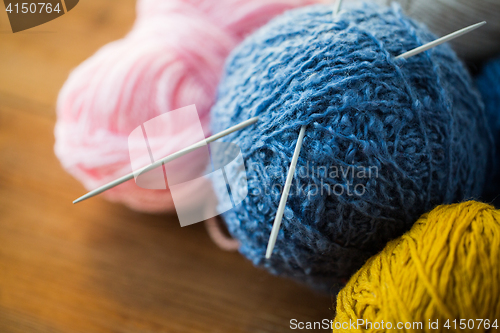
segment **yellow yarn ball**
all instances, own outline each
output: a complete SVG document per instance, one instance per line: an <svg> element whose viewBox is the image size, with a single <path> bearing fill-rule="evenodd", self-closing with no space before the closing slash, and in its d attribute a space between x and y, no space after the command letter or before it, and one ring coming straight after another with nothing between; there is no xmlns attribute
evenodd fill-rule
<svg viewBox="0 0 500 333"><path fill-rule="evenodd" d="M369 259L338 294L336 316L333 326L334 332L448 332L459 331L461 325L468 325L465 331L484 332L497 330L490 325L497 324L500 330L500 211L487 204L470 201L464 203L439 206L419 219L409 232L387 244L383 251ZM404 327L397 327L399 322ZM389 322L392 329L388 329ZM422 326L415 324L421 322Z"/></svg>

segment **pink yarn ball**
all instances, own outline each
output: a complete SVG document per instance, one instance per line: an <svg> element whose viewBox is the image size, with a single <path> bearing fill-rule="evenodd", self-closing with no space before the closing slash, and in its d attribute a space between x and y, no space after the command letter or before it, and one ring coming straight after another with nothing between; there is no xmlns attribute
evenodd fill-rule
<svg viewBox="0 0 500 333"><path fill-rule="evenodd" d="M137 18L133 28L127 36L104 46L72 72L60 92L57 104L57 121L55 129L55 151L64 168L90 190L131 172L128 144L128 136L137 126L159 115L195 103L206 136L210 135L209 130L209 111L214 101L216 90L227 55L245 36L285 10L318 2L319 0L139 0L137 6ZM136 210L151 212L171 211L174 206L169 190L153 190L140 188L132 180L102 194L109 200L122 203ZM184 138L191 135L189 128L179 128L177 140L165 143L164 156L177 151ZM204 162L192 160L184 169L196 178L201 174ZM186 197L199 194L193 189L185 193Z"/></svg>

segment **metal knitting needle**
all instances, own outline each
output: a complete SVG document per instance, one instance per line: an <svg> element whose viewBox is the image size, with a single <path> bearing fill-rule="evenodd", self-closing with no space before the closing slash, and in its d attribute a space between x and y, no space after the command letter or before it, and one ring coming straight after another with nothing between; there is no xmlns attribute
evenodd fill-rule
<svg viewBox="0 0 500 333"><path fill-rule="evenodd" d="M228 135L234 132L242 129L257 122L259 118L257 117L253 117L216 134L209 137L183 149L165 157L136 171L115 180L96 189L91 191L77 199L73 201L74 204L92 197L112 188L129 180L134 178L134 175L149 171L184 155L206 145L206 144Z"/></svg>
<svg viewBox="0 0 500 333"><path fill-rule="evenodd" d="M279 231L290 189L293 178L295 172L296 166L302 145L304 135L305 135L306 126L304 124L300 130L298 138L290 166L282 193L273 225L268 244L266 252L266 259L270 259L273 250L276 242ZM341 6L342 0L338 0L333 11L334 18L338 13Z"/></svg>
<svg viewBox="0 0 500 333"><path fill-rule="evenodd" d="M305 130L305 126L302 126L297 143L285 184L282 196L280 201L270 237L266 253L266 258L270 259L277 238L288 196L291 183L302 144L303 137ZM396 57L396 59L406 59L413 56L456 38L474 30L486 24L486 20L482 22L478 23L449 34L426 44L411 50ZM338 1L334 13L335 15L339 10L341 1Z"/></svg>
<svg viewBox="0 0 500 333"><path fill-rule="evenodd" d="M285 208L291 185L295 171L296 166L302 145L302 143L306 128L306 126L302 126L300 130L299 135L294 152L285 184L278 208L269 240L266 253L266 258L269 259L270 258L275 245Z"/></svg>
<svg viewBox="0 0 500 333"><path fill-rule="evenodd" d="M454 32L421 46L404 53L396 57L396 59L406 59L444 43L463 35L476 29L486 24L486 20L481 22L477 23L467 27Z"/></svg>
<svg viewBox="0 0 500 333"><path fill-rule="evenodd" d="M339 12L342 2L342 0L337 0L333 11L332 13L334 18L338 13Z"/></svg>

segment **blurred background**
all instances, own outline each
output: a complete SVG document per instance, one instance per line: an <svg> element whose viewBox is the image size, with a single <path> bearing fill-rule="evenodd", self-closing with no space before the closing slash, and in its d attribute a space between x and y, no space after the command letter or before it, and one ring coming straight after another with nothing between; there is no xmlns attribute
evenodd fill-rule
<svg viewBox="0 0 500 333"><path fill-rule="evenodd" d="M57 94L71 70L91 55L104 44L122 37L129 31L135 18L135 0L84 0L70 12L55 20L34 28L13 34L6 13L2 8L0 15L0 332L289 332L291 319L302 321L317 321L333 317L331 297L319 295L291 281L276 277L256 268L239 254L221 251L209 238L202 223L181 228L175 215L149 215L135 212L97 197L74 206L72 201L86 192L82 185L63 170L53 151L54 142L55 106Z"/></svg>

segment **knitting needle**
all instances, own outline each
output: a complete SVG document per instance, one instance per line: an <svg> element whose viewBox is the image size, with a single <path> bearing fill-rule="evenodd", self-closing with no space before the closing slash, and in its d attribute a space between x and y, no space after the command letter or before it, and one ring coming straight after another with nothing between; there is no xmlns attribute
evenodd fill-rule
<svg viewBox="0 0 500 333"><path fill-rule="evenodd" d="M467 27L454 32L421 46L404 53L396 57L396 59L406 59L413 56L430 49L444 43L463 35L472 31L486 24L486 20L481 22L477 23Z"/></svg>
<svg viewBox="0 0 500 333"><path fill-rule="evenodd" d="M289 189L293 178L293 174L295 170L302 143L303 133L305 130L305 124L301 129L295 150L285 184L284 190L281 198L271 233L266 253L266 259L270 258L273 251L281 223L289 192ZM421 46L411 50L396 57L396 59L406 59L437 46L474 30L487 23L483 21L452 33ZM340 7L340 1L338 1L333 14L337 13Z"/></svg>
<svg viewBox="0 0 500 333"><path fill-rule="evenodd" d="M268 260L271 256L277 237L281 223L290 189L298 159L302 145L303 138L305 133L306 127L302 126L300 130L298 139L295 148L294 152L287 177L276 215L273 225L268 244L266 253L266 257Z"/></svg>
<svg viewBox="0 0 500 333"><path fill-rule="evenodd" d="M140 174L151 170L182 156L218 139L228 135L234 132L242 129L257 122L259 118L257 117L253 117L207 138L161 159L136 171L115 180L98 188L93 190L73 201L74 204L92 197L123 183L133 178L135 174Z"/></svg>
<svg viewBox="0 0 500 333"><path fill-rule="evenodd" d="M342 2L342 0L337 0L334 8L332 13L333 15L334 18L338 13L340 9Z"/></svg>
<svg viewBox="0 0 500 333"><path fill-rule="evenodd" d="M282 196L281 196L277 211L271 232L266 252L266 259L270 259L273 250L276 242L279 230L283 216L291 185L295 171L303 140L305 134L306 126L302 125L300 130L299 135L294 152L283 190ZM332 13L334 17L338 14L341 6L342 0L338 0Z"/></svg>

